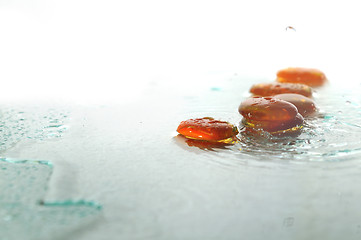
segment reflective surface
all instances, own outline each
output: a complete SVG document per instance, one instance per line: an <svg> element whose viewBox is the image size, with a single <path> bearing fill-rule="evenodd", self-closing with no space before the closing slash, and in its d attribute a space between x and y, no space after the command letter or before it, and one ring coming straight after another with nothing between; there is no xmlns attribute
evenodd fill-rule
<svg viewBox="0 0 361 240"><path fill-rule="evenodd" d="M99 215L101 207L97 203L82 201L71 201L45 202L44 198L51 175L52 171L52 166L49 162L43 161L36 161L5 159L0 159L0 225L1 239L7 240L18 239L28 239L32 240L49 239L59 239L68 236L76 230L88 225Z"/></svg>
<svg viewBox="0 0 361 240"><path fill-rule="evenodd" d="M3 156L21 159L45 159L54 162L53 174L49 183L44 203L63 203L70 198L76 204L80 198L103 205L101 217L89 225L99 211L96 207L87 205L61 207L56 204L40 204L43 197L32 198L35 202L28 211L24 202L17 203L23 210L19 220L34 214L41 219L47 218L49 211L57 220L46 229L40 220L31 224L31 229L42 227L45 234L58 235L58 221L65 220L61 228L72 239L224 239L313 239L318 238L339 239L346 235L350 239L359 239L361 224L357 210L361 193L358 186L361 154L360 101L359 94L361 86L357 83L351 86L330 85L316 91L314 99L320 110L319 115L306 119L306 125L298 137L277 138L266 135L257 137L240 132L238 136L240 140L234 145L201 145L177 135L176 128L182 120L207 116L226 121L239 126L242 117L237 110L240 102L249 96L248 89L251 84L268 80L229 75L216 77L218 81L210 81L202 85L195 91L185 91L165 81L159 81L145 85L141 98L128 104L78 105L53 106L61 112L66 109L67 117L63 124L69 127L59 137L41 140L23 138L2 152ZM13 226L20 230L8 230L8 234L34 234L22 220ZM36 176L47 180L49 175L47 165L41 167ZM28 190L33 185L28 178L24 178ZM14 194L9 195L11 202L15 193L21 188L15 188ZM2 221L6 221L7 215L2 212ZM42 187L38 192L45 193ZM86 219L80 218L85 213Z"/></svg>
<svg viewBox="0 0 361 240"><path fill-rule="evenodd" d="M28 139L44 140L62 137L63 132L69 127L63 123L67 120L68 114L68 109L60 108L56 108L42 104L42 106L32 106L32 104L24 104L6 105L2 104L0 112L0 132L1 136L0 149L0 153L5 150L13 146L20 141Z"/></svg>

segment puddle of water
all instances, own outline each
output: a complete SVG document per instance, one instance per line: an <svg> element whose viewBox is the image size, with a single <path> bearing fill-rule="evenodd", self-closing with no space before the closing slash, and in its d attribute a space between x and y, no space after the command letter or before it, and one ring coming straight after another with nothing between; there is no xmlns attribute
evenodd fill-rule
<svg viewBox="0 0 361 240"><path fill-rule="evenodd" d="M93 202L85 201L72 201L46 202L44 199L48 183L52 173L52 164L45 161L16 160L1 158L0 163L0 225L1 239L5 240L20 239L38 240L47 239L57 239L78 229L94 221L100 213L101 206Z"/></svg>

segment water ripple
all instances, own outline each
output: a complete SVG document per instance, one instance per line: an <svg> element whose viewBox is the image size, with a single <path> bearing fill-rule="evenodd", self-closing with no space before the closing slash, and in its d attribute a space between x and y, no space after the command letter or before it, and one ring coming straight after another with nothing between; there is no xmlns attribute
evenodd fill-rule
<svg viewBox="0 0 361 240"><path fill-rule="evenodd" d="M238 115L236 110L233 112L227 111L208 113L206 115L228 121L239 126L241 130L238 136L239 140L235 145L222 148L202 149L212 156L213 161L219 162L224 166L243 163L249 159L264 161L277 161L290 160L298 162L308 162L312 161L319 162L334 162L361 158L361 127L360 123L361 115L361 103L360 99L354 96L357 91L352 92L335 88L318 89L315 100L320 110L318 116L306 119L306 123L302 131L298 136L286 137L273 137L266 133L254 135L242 130L243 126L240 122L242 117ZM206 116L204 112L197 117Z"/></svg>

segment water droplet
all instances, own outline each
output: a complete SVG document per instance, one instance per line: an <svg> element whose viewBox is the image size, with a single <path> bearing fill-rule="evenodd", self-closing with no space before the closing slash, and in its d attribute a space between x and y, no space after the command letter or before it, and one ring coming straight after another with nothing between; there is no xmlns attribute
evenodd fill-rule
<svg viewBox="0 0 361 240"><path fill-rule="evenodd" d="M291 26L287 26L286 29L286 31L290 31L291 30L295 32L297 30L295 28Z"/></svg>
<svg viewBox="0 0 361 240"><path fill-rule="evenodd" d="M63 135L64 131L68 128L64 124L67 119L67 114L60 110L31 107L27 107L26 110L17 110L14 108L3 108L0 120L0 132L2 133L2 137L0 141L0 152L4 151L23 139L37 139L41 140L49 138L57 138Z"/></svg>

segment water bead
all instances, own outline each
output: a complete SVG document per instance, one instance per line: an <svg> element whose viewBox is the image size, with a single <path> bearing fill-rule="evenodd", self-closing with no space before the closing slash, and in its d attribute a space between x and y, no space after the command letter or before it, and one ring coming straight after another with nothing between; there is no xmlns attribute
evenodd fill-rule
<svg viewBox="0 0 361 240"><path fill-rule="evenodd" d="M278 99L270 97L251 97L242 102L239 107L238 110L241 115L248 120L255 121L286 121L291 120L295 118L298 112L296 107L292 104L288 102Z"/></svg>
<svg viewBox="0 0 361 240"><path fill-rule="evenodd" d="M210 141L222 141L233 137L238 134L238 129L233 125L225 121L221 121L208 117L203 117L205 118L190 119L181 122L178 127L177 132L186 137L192 139Z"/></svg>
<svg viewBox="0 0 361 240"><path fill-rule="evenodd" d="M297 67L299 68L289 68L283 69L277 72L277 81L281 83L300 83L305 84L309 86L314 87L322 86L327 80L327 79L324 73L317 69L307 68L301 68Z"/></svg>
<svg viewBox="0 0 361 240"><path fill-rule="evenodd" d="M311 99L299 94L279 94L272 97L283 100L291 103L297 107L299 113L304 117L310 116L310 115L314 114L317 110L315 102Z"/></svg>
<svg viewBox="0 0 361 240"><path fill-rule="evenodd" d="M281 83L273 82L271 83L262 83L253 85L250 90L251 93L258 96L271 96L284 93L293 93L300 94L307 97L311 97L312 95L312 88L304 84L296 83Z"/></svg>

